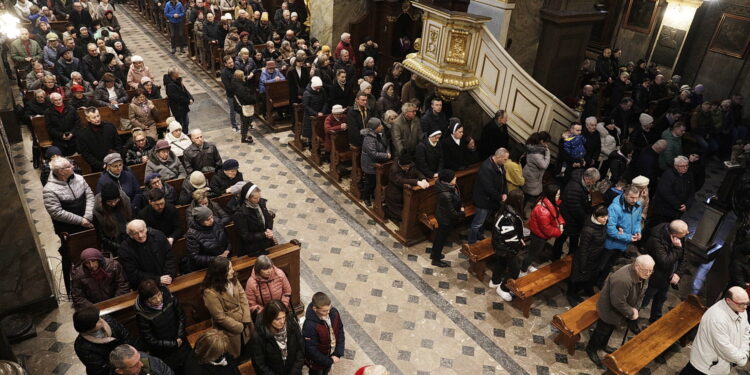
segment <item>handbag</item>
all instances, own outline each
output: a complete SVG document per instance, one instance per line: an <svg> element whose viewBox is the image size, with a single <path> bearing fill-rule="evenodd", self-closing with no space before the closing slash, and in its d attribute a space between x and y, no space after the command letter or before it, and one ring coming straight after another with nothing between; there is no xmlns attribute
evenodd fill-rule
<svg viewBox="0 0 750 375"><path fill-rule="evenodd" d="M242 115L245 117L252 117L254 114L254 106L252 105L242 105L238 98L235 95L235 100L241 108L242 110Z"/></svg>

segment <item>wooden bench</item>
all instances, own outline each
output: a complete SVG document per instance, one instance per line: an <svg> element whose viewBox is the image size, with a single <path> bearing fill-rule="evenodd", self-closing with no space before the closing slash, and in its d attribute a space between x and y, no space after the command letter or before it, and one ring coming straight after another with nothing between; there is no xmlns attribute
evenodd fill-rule
<svg viewBox="0 0 750 375"><path fill-rule="evenodd" d="M88 162L84 159L82 155L78 154L74 154L74 155L68 157L68 159L72 161L80 168L82 176L83 175L91 174L93 172L91 167Z"/></svg>
<svg viewBox="0 0 750 375"><path fill-rule="evenodd" d="M678 340L682 346L686 346L689 339L689 334L699 323L706 308L696 295L688 295L687 299L668 312L658 320L650 325L613 353L605 356L602 363L607 367L609 373L620 375L627 375L636 374L646 366Z"/></svg>
<svg viewBox="0 0 750 375"><path fill-rule="evenodd" d="M167 98L162 98L160 99L156 99L152 100L157 112L156 113L156 117L155 119L157 128L167 128L168 124L166 122L167 118L171 116L171 114L169 106L169 102Z"/></svg>
<svg viewBox="0 0 750 375"><path fill-rule="evenodd" d="M385 191L389 182L390 172L393 167L394 160L389 160L389 161L374 164L375 170L376 184L373 202L373 208L372 210L376 217L380 218L381 220L385 220L385 213L384 209L385 199Z"/></svg>
<svg viewBox="0 0 750 375"><path fill-rule="evenodd" d="M434 214L422 213L419 217L419 221L423 224L429 229L433 231L438 228L438 223L436 218ZM464 207L464 213L466 218L473 216L476 211L476 207L472 204Z"/></svg>
<svg viewBox="0 0 750 375"><path fill-rule="evenodd" d="M44 116L31 116L32 144L33 163L35 168L39 168L39 167L44 156L43 154L47 148L53 145L52 141L47 129L45 118Z"/></svg>
<svg viewBox="0 0 750 375"><path fill-rule="evenodd" d="M564 313L554 315L551 324L560 331L554 339L554 342L567 348L569 355L574 355L576 344L580 341L581 333L595 323L598 319L598 314L596 310L596 304L600 297L600 293L595 294Z"/></svg>
<svg viewBox="0 0 750 375"><path fill-rule="evenodd" d="M325 129L325 122L326 116L313 116L310 118L311 124L312 136L310 150L311 155L311 159L316 165L320 166L322 165L321 152L323 151L326 134Z"/></svg>
<svg viewBox="0 0 750 375"><path fill-rule="evenodd" d="M486 260L490 257L495 254L491 241L491 238L487 238L470 245L466 243L463 244L460 251L465 255L466 255L469 261L469 272L479 279L480 281L484 282L486 271Z"/></svg>
<svg viewBox="0 0 750 375"><path fill-rule="evenodd" d="M95 229L89 229L79 232L70 234L68 233L62 233L60 236L61 242L65 248L72 265L76 265L80 263L80 255L82 251L88 248L92 248L101 249L99 239Z"/></svg>
<svg viewBox="0 0 750 375"><path fill-rule="evenodd" d="M203 303L201 285L206 273L205 269L175 278L168 288L178 299L185 314L185 323L186 327L210 320L210 316ZM294 240L268 249L269 256L273 261L275 266L283 270L286 274L292 287L291 305L298 315L303 309L300 298L300 246L298 241ZM138 331L135 319L136 313L134 307L138 292L131 292L96 304L102 315L108 314L129 329L134 336ZM256 259L244 256L232 259L232 264L240 283L244 286L249 278Z"/></svg>
<svg viewBox="0 0 750 375"><path fill-rule="evenodd" d="M102 172L95 172L97 173L92 173L84 175L83 176L86 182L89 186L95 195L97 193L97 189L98 181L101 176Z"/></svg>
<svg viewBox="0 0 750 375"><path fill-rule="evenodd" d="M293 131L293 140L289 143L295 148L302 151L303 147L301 139L304 120L304 106L299 103L292 104L293 120L292 133Z"/></svg>
<svg viewBox="0 0 750 375"><path fill-rule="evenodd" d="M350 187L349 189L351 194L357 199L361 199L361 193L359 187L360 182L363 177L363 172L361 168L361 148L349 144L351 155L351 162Z"/></svg>
<svg viewBox="0 0 750 375"><path fill-rule="evenodd" d="M285 81L279 81L277 82L269 82L265 83L266 103L266 107L265 120L269 127L274 131L278 130L273 117L274 110L277 109L286 107L290 105L289 83Z"/></svg>
<svg viewBox="0 0 750 375"><path fill-rule="evenodd" d="M185 178L177 178L179 179L175 179L166 181L167 185L168 184L174 189L175 193L175 198L178 198L181 191L182 186L184 182Z"/></svg>
<svg viewBox="0 0 750 375"><path fill-rule="evenodd" d="M533 296L551 287L568 278L571 272L572 262L572 256L566 256L547 265L538 269L538 270L520 278L509 280L507 284L508 289L515 295L513 302L522 310L524 317L528 318L530 314L530 308L533 301Z"/></svg>
<svg viewBox="0 0 750 375"><path fill-rule="evenodd" d="M345 162L353 161L353 154L349 144L347 130L342 131L334 131L328 132L331 142L330 169L329 173L334 180L340 183L343 175L339 169L343 168Z"/></svg>
<svg viewBox="0 0 750 375"><path fill-rule="evenodd" d="M437 190L434 188L435 178L429 180L430 185L426 190L418 186L404 186L403 197L402 220L396 233L396 238L403 244L410 246L422 241L430 231L419 219L422 214L433 215L437 204ZM480 164L476 163L466 169L456 172L457 186L462 196L464 207L473 206L473 191L474 185Z"/></svg>

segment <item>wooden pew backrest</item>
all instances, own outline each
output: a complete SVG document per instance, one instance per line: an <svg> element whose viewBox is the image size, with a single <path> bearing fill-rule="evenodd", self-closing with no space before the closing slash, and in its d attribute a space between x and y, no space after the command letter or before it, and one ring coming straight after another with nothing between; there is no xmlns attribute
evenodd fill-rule
<svg viewBox="0 0 750 375"><path fill-rule="evenodd" d="M525 317L529 317L531 304L535 295L548 288L568 278L571 272L572 260L572 256L569 255L561 259L554 261L532 273L517 279L512 279L508 281L507 286L516 297L514 301L523 312Z"/></svg>
<svg viewBox="0 0 750 375"><path fill-rule="evenodd" d="M35 116L31 118L33 134L41 148L46 148L52 146L52 141L47 129L46 125L45 116Z"/></svg>
<svg viewBox="0 0 750 375"><path fill-rule="evenodd" d="M580 340L580 333L587 329L598 320L598 314L596 310L596 304L601 294L599 292L569 310L561 314L554 315L551 324L560 331L554 340L554 342L567 348L570 355L574 355L576 343Z"/></svg>

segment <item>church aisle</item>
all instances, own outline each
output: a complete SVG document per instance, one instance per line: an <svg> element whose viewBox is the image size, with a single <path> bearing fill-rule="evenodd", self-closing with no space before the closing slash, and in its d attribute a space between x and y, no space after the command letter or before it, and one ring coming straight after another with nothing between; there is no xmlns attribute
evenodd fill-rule
<svg viewBox="0 0 750 375"><path fill-rule="evenodd" d="M183 68L186 84L197 99L191 113L191 127L203 129L206 140L216 144L224 160L231 158L238 159L243 175L260 186L269 206L277 214L275 227L280 243L295 238L302 242L302 299L306 304L314 292L323 291L331 295L335 306L342 314L347 336L346 358L333 369L332 374L352 374L359 366L372 363L383 364L395 374L589 374L598 373L582 350L571 356L553 342L554 330L550 324L553 315L564 312L567 307L561 287L554 287L537 296L530 319L524 319L520 312L467 272L468 262L458 251L459 243L450 243L445 252L451 267L444 269L432 268L426 253L428 241L409 248L402 246L287 146L291 133L268 133L264 127L256 127L254 145L239 144L239 135L229 129L224 92L216 82L183 55L169 55L167 41L127 7L117 6L124 37L133 52L142 56L158 79L172 66ZM62 308L38 320L39 336L15 346L14 350L26 358L33 374L85 374L72 349L75 333L72 329L70 303L62 303ZM30 147L15 149L23 155L15 159L30 197L30 204L48 256L56 256L58 244L42 203L37 170L31 169ZM684 366L689 347L649 366L651 374L672 374ZM623 336L620 331L612 338L619 343Z"/></svg>

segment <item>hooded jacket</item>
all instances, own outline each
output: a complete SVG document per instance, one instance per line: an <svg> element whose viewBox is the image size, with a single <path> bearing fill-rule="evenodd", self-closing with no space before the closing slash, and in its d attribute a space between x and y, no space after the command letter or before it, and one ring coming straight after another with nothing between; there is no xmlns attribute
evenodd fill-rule
<svg viewBox="0 0 750 375"><path fill-rule="evenodd" d="M270 277L266 279L257 274L253 268L251 275L246 284L245 291L251 312L259 312L263 308L265 304L274 299L279 300L287 306L291 311L290 297L291 299L292 289L290 283L285 273L281 269L274 266L271 273Z"/></svg>
<svg viewBox="0 0 750 375"><path fill-rule="evenodd" d="M549 166L551 157L549 149L541 145L526 145L526 163L523 167L522 172L525 182L522 189L526 194L533 196L537 196L541 194L543 189L543 175Z"/></svg>
<svg viewBox="0 0 750 375"><path fill-rule="evenodd" d="M491 229L492 237L492 246L495 254L501 257L506 258L517 253L522 247L521 241L523 240L523 226L521 218L516 214L510 206L505 206L506 210L499 211L494 220L494 224Z"/></svg>
<svg viewBox="0 0 750 375"><path fill-rule="evenodd" d="M81 256L81 262L73 268L71 275L72 282L71 293L71 298L76 309L89 305L97 303L130 292L130 287L124 275L123 269L119 262L113 259L104 258L98 250L96 256L88 257L84 250ZM98 280L93 277L88 269L84 264L85 261L94 259L97 260L100 268L106 272L107 277L102 280Z"/></svg>
<svg viewBox="0 0 750 375"><path fill-rule="evenodd" d="M149 157L145 170L145 175L156 173L160 175L163 181L167 181L187 177L187 173L184 166L170 149L169 158L165 161L160 160L155 149Z"/></svg>
<svg viewBox="0 0 750 375"><path fill-rule="evenodd" d="M565 225L565 221L561 215L557 207L550 202L548 198L542 197L533 208L529 220L528 226L532 234L545 240L558 237L563 234L558 225Z"/></svg>
<svg viewBox="0 0 750 375"><path fill-rule="evenodd" d="M93 213L95 201L95 197L89 186L81 175L74 174L66 181L59 180L53 173L50 173L47 184L43 187L43 200L46 209L52 219L56 233L62 233L63 231L76 232L84 229L81 224L84 218L93 224ZM82 216L66 210L63 206L64 202L71 202L81 200L85 201L85 211Z"/></svg>
<svg viewBox="0 0 750 375"><path fill-rule="evenodd" d="M332 366L333 361L329 356L336 356L340 358L344 356L345 340L344 327L337 309L332 306L329 314L329 318L331 322L331 328L324 320L320 319L313 309L313 305L311 302L307 308L302 332L305 342L305 364L310 368L314 370L321 370ZM332 349L332 338L330 334L332 328L335 341L335 345Z"/></svg>
<svg viewBox="0 0 750 375"><path fill-rule="evenodd" d="M174 350L179 348L176 338L180 338L187 344L187 336L185 330L185 316L178 300L166 287L160 286L159 288L162 294L163 302L162 309L158 310L149 306L146 300L140 296L136 299L134 308L136 313L136 320L140 334L146 346L152 354L161 357L168 357Z"/></svg>
<svg viewBox="0 0 750 375"><path fill-rule="evenodd" d="M286 322L286 333L287 337L286 346L287 353L286 360L283 359L281 351L274 335L264 322L262 315L259 315L256 321L256 327L250 340L252 365L255 370L256 374L296 375L301 373L304 362L304 352L305 347L299 325L292 314L288 314Z"/></svg>
<svg viewBox="0 0 750 375"><path fill-rule="evenodd" d="M197 222L192 223L186 234L187 250L194 270L203 269L207 268L212 259L220 255L226 250L231 250L231 245L228 240L227 234L224 228L224 224L217 218L215 218L212 226L208 227L204 226Z"/></svg>
<svg viewBox="0 0 750 375"><path fill-rule="evenodd" d="M375 174L375 169L374 164L384 162L388 160L388 155L390 152L390 146L388 141L383 133L378 134L373 130L369 128L359 130L363 140L362 142L361 163L362 171L367 174Z"/></svg>
<svg viewBox="0 0 750 375"><path fill-rule="evenodd" d="M123 266L129 282L133 289L137 289L141 281L148 279L159 281L160 277L164 275L169 275L173 278L177 276L177 265L168 241L163 233L155 229L149 228L147 231L147 240L143 243L139 243L129 237L120 244L119 259Z"/></svg>
<svg viewBox="0 0 750 375"><path fill-rule="evenodd" d="M625 201L624 195L621 194L612 201L608 208L609 216L607 223L607 237L604 245L605 249L625 251L630 243L633 235L641 232L641 224L643 207L637 201L633 206L629 206ZM621 228L623 233L618 232Z"/></svg>

